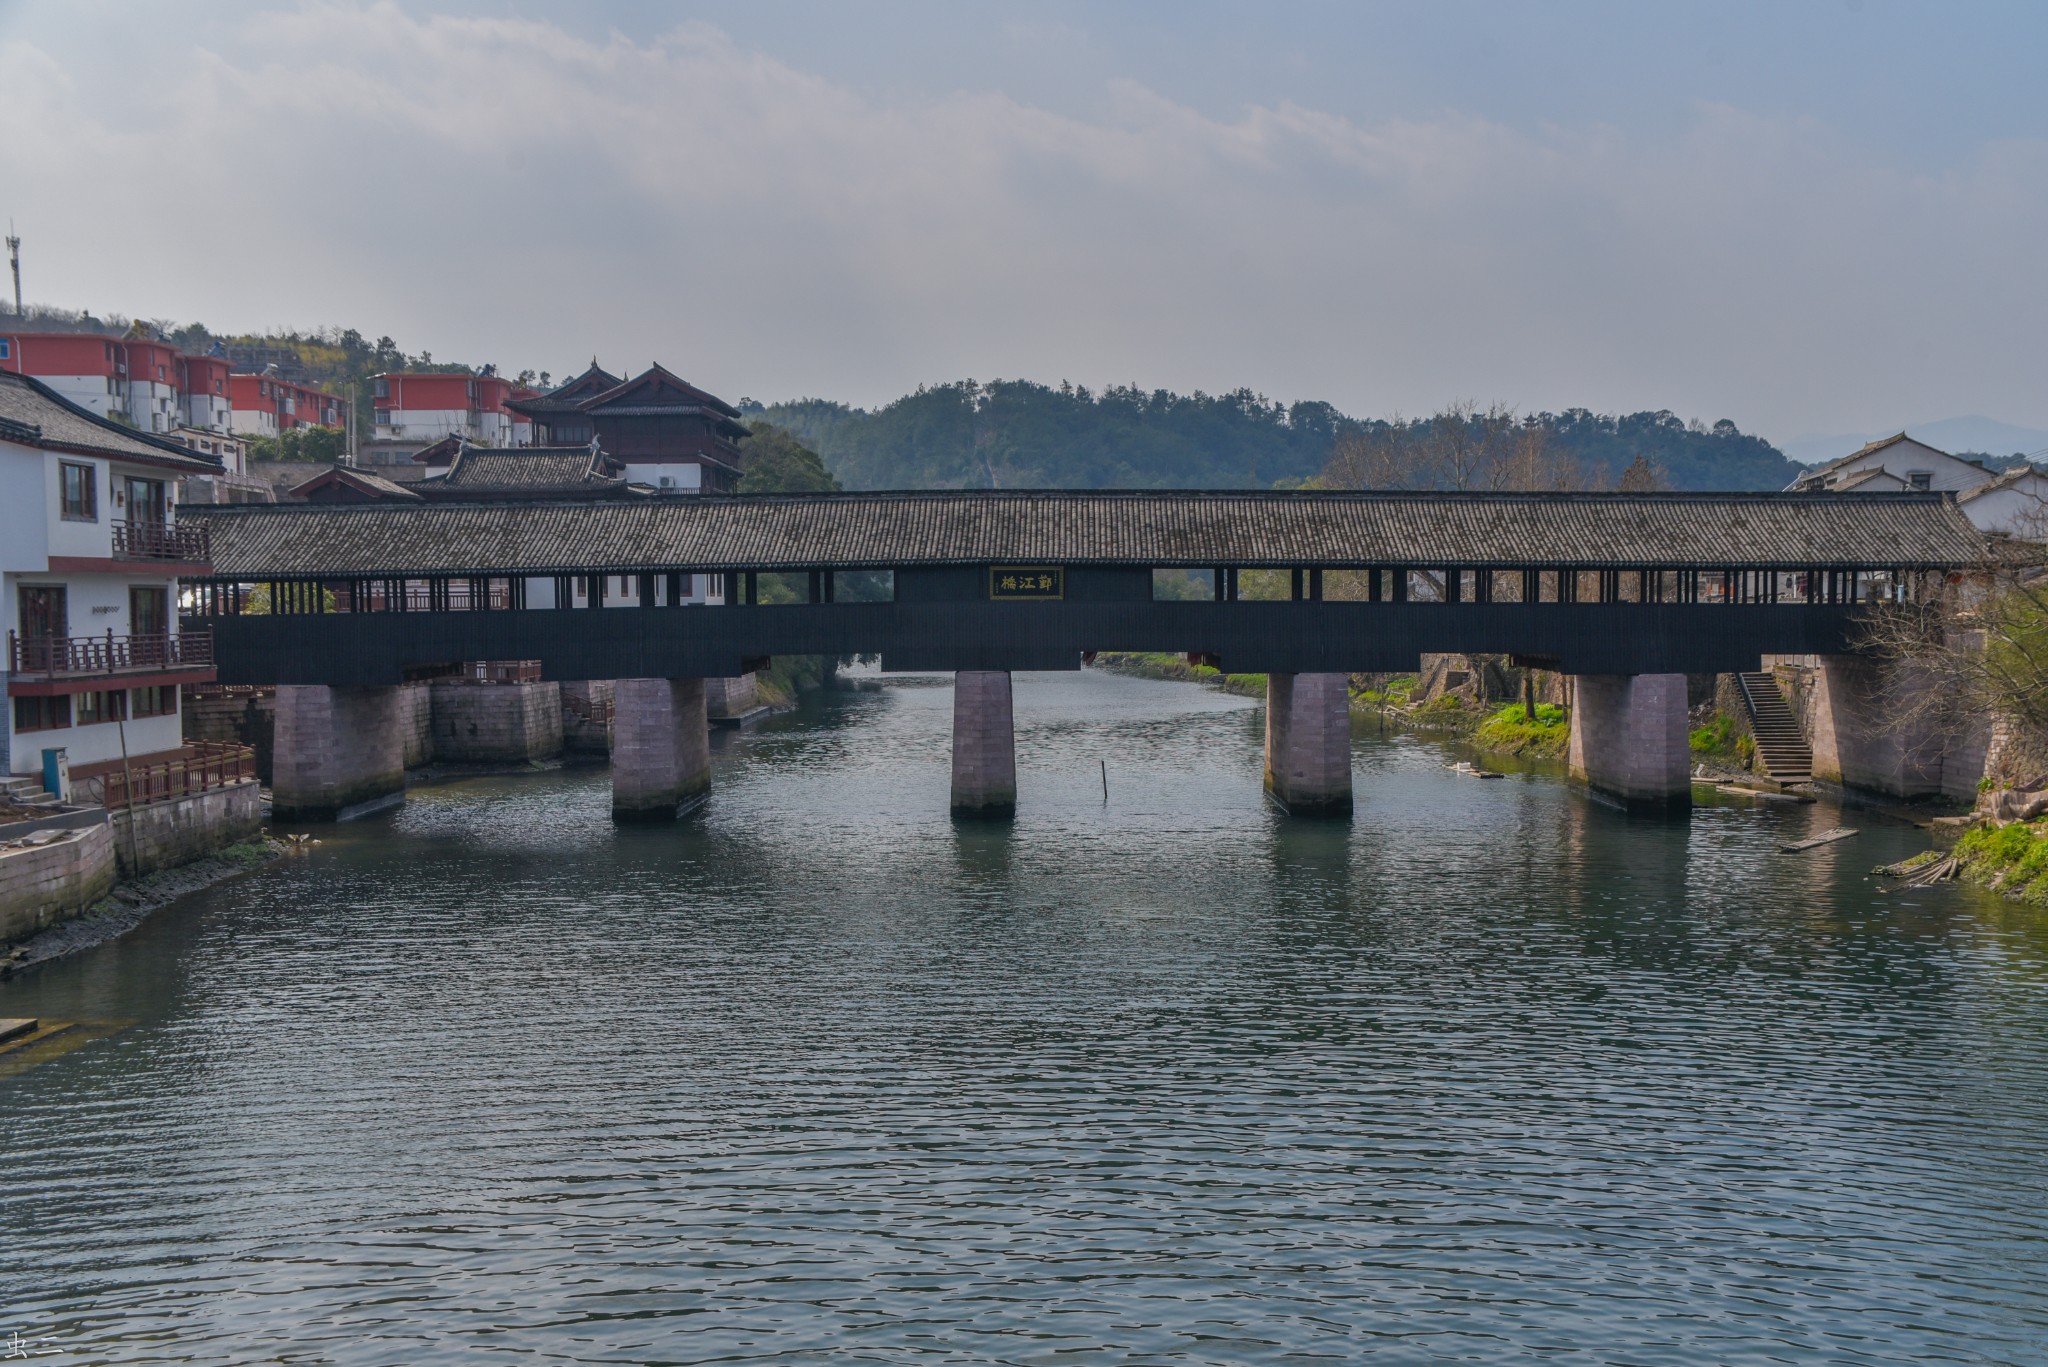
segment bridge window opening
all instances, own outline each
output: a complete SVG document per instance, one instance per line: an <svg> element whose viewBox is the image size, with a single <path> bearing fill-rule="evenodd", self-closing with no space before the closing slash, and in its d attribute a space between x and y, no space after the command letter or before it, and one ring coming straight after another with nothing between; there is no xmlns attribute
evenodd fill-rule
<svg viewBox="0 0 2048 1367"><path fill-rule="evenodd" d="M847 603L872 603L893 602L895 598L895 571L888 569L840 570L829 572L831 601Z"/></svg>
<svg viewBox="0 0 2048 1367"><path fill-rule="evenodd" d="M1208 568L1155 567L1152 571L1152 600L1157 601L1213 601L1220 598L1216 590L1220 571Z"/></svg>
<svg viewBox="0 0 2048 1367"><path fill-rule="evenodd" d="M1323 601L1342 601L1346 602L1373 601L1373 573L1367 570L1347 569L1326 569L1321 572L1321 597Z"/></svg>
<svg viewBox="0 0 2048 1367"><path fill-rule="evenodd" d="M1411 569L1397 572L1400 576L1397 586L1397 601L1424 602L1445 602L1446 589L1444 571Z"/></svg>
<svg viewBox="0 0 2048 1367"><path fill-rule="evenodd" d="M1285 569L1259 568L1242 568L1236 574L1236 598L1241 601L1290 601L1293 597L1293 571Z"/></svg>
<svg viewBox="0 0 2048 1367"><path fill-rule="evenodd" d="M750 576L754 585L754 592L748 601L762 605L778 605L801 604L811 601L811 577L808 571L761 571Z"/></svg>

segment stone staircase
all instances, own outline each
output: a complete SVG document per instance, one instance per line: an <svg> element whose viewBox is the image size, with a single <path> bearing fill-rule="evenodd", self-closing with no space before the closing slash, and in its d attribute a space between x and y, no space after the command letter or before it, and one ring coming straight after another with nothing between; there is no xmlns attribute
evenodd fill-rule
<svg viewBox="0 0 2048 1367"><path fill-rule="evenodd" d="M1768 672L1745 672L1737 675L1748 710L1759 759L1766 773L1780 783L1806 782L1812 780L1813 760L1810 746L1797 719L1784 699L1774 675Z"/></svg>
<svg viewBox="0 0 2048 1367"><path fill-rule="evenodd" d="M0 804L23 806L54 806L58 804L57 796L44 790L40 778L18 776L0 776Z"/></svg>

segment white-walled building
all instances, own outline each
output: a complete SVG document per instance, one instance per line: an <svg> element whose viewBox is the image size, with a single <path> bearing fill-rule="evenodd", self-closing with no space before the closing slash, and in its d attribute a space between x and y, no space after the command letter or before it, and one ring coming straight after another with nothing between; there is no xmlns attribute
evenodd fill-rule
<svg viewBox="0 0 2048 1367"><path fill-rule="evenodd" d="M1823 491L1879 494L1911 490L1955 493L1959 506L1979 530L2039 538L2048 533L2048 476L2030 464L2000 473L1974 461L1957 457L1901 433L1872 443L1840 459L1807 470L1789 487L1795 491Z"/></svg>
<svg viewBox="0 0 2048 1367"><path fill-rule="evenodd" d="M2048 476L2032 464L2016 468L1958 494L1958 503L1975 526L1984 531L2036 540L2048 540Z"/></svg>
<svg viewBox="0 0 2048 1367"><path fill-rule="evenodd" d="M1904 433L1867 444L1843 458L1807 470L1788 487L1797 491L1832 490L1868 471L1884 471L1903 483L1908 489L1959 492L1992 479L1995 472L1979 464L1950 454L1916 440Z"/></svg>
<svg viewBox="0 0 2048 1367"><path fill-rule="evenodd" d="M222 473L218 462L168 442L138 434L64 398L32 377L0 373L0 626L7 640L0 671L8 702L0 739L0 773L39 773L45 747L62 747L74 767L181 750L180 685L214 680L209 637L179 632L178 576L210 573L203 529L176 524L177 483L184 476Z"/></svg>

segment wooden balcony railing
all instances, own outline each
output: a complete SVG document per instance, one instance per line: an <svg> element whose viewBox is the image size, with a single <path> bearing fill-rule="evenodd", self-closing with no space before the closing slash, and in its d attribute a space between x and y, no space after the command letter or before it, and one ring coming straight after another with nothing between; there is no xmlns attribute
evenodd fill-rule
<svg viewBox="0 0 2048 1367"><path fill-rule="evenodd" d="M117 520L112 523L114 557L118 559L170 561L207 564L211 562L209 529L204 523L174 524Z"/></svg>
<svg viewBox="0 0 2048 1367"><path fill-rule="evenodd" d="M10 673L18 677L76 678L212 666L214 662L212 632L202 629L173 634L114 635L111 631L99 637L25 637L9 631L8 652Z"/></svg>
<svg viewBox="0 0 2048 1367"><path fill-rule="evenodd" d="M184 753L172 759L136 764L104 774L99 780L104 806L112 810L193 795L257 778L253 748L234 744L202 741L188 744Z"/></svg>

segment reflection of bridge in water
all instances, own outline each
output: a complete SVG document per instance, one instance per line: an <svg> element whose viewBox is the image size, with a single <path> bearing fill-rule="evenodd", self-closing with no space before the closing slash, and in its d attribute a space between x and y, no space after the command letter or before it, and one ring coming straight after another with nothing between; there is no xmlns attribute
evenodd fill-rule
<svg viewBox="0 0 2048 1367"><path fill-rule="evenodd" d="M402 790L386 695L410 674L464 660L535 660L552 680L616 679L615 812L668 816L709 787L702 680L740 674L775 655L878 655L887 669L956 671L954 802L961 811L1007 811L1015 801L1009 672L1074 669L1095 650L1186 652L1269 678L1267 784L1290 811L1350 810L1347 672L1412 671L1423 653L1497 653L1576 676L1572 767L1595 787L1634 804L1683 805L1689 794L1684 674L1756 670L1763 655L1849 655L1857 603L1918 596L1984 554L1978 536L1945 495L1556 495L1001 491L471 504L283 506L198 510L212 533L214 575L186 581L192 608L212 630L222 682L280 684L275 794L280 813L334 813Z"/></svg>

